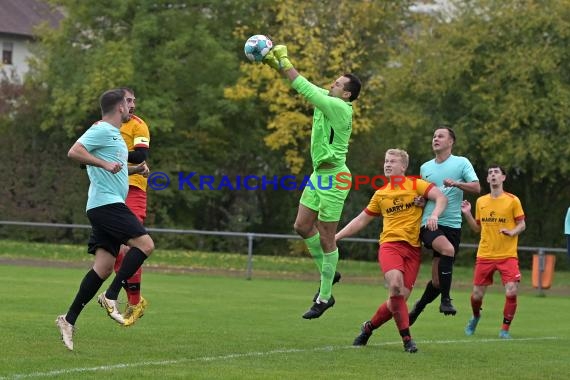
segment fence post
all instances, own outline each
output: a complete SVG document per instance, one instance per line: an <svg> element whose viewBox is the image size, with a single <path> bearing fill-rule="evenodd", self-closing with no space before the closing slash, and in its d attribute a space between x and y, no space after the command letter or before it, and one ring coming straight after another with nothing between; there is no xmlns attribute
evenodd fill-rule
<svg viewBox="0 0 570 380"><path fill-rule="evenodd" d="M247 234L248 242L248 251L247 268L246 280L251 280L252 276L253 256L253 240L254 236L251 232Z"/></svg>
<svg viewBox="0 0 570 380"><path fill-rule="evenodd" d="M544 297L545 295L542 287L542 283L543 273L545 269L545 254L543 249L539 247L538 256L538 296L540 297Z"/></svg>

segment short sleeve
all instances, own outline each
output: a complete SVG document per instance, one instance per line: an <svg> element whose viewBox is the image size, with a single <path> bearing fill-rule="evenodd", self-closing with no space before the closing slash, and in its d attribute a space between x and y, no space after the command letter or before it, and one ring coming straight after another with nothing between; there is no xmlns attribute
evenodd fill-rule
<svg viewBox="0 0 570 380"><path fill-rule="evenodd" d="M369 215L372 216L380 216L382 215L381 204L381 196L379 191L376 191L370 200L368 205L367 206L364 211Z"/></svg>

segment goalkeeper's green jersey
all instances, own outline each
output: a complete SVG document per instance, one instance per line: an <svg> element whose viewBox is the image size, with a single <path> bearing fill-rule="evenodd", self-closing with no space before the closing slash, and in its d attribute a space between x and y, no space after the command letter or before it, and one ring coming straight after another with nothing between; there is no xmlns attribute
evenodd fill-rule
<svg viewBox="0 0 570 380"><path fill-rule="evenodd" d="M292 83L292 87L315 106L311 137L311 155L313 167L315 170L323 163L328 163L340 168L345 164L349 141L352 130L352 117L353 111L351 102L347 102L340 98L329 96L327 90L314 85L305 78L299 75Z"/></svg>

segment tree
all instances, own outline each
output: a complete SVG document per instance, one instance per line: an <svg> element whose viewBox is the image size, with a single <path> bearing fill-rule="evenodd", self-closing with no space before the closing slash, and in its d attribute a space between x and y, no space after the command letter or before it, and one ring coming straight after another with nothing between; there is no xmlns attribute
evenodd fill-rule
<svg viewBox="0 0 570 380"><path fill-rule="evenodd" d="M90 4L74 0L53 0L54 4L65 7L67 16L59 30L44 30L31 83L44 91L49 101L45 102L41 125L46 134L57 130L64 130L63 145L71 144L81 133L100 117L97 103L99 94L109 88L127 85L134 88L138 99L138 112L147 122L151 130L151 170L165 172L175 181L179 172L213 175L262 174L270 169L279 172L279 162L263 146L263 120L244 116L242 106L223 97L223 88L237 79L240 43L231 32L237 23L253 1L185 2L145 1L128 0L117 4L107 1ZM290 209L282 194L274 197L281 200L272 212L255 208L261 204L271 204L269 192L201 191L179 190L174 181L170 189L149 193L149 224L195 228L244 230L252 228L276 226L275 214L279 214L281 209ZM74 168L70 175L85 176Z"/></svg>
<svg viewBox="0 0 570 380"><path fill-rule="evenodd" d="M420 163L432 158L430 143L433 128L442 121L452 124L459 137L455 151L472 159L483 183L487 164L495 161L509 169L508 189L520 196L529 218L528 228L521 240L529 245L562 243L560 223L568 203L570 144L566 144L569 94L568 39L569 1L487 1L455 2L450 18L410 12L411 1L349 0L332 1L254 0L185 1L139 0L85 2L77 0L48 0L67 11L59 30L43 30L30 76L22 88L2 87L0 91L0 163L10 179L1 190L3 215L16 218L84 223L86 175L65 157L66 150L87 127L100 118L97 96L108 88L126 85L135 88L139 113L152 129L150 169L167 173L173 181L169 189L149 192L149 225L242 231L290 232L300 191L178 190L178 172L233 177L243 175L276 176L310 173L309 147L312 107L266 66L248 63L243 54L243 43L251 34L269 34L275 42L287 44L295 67L310 80L326 87L342 72L353 71L363 79L362 95L355 103L354 132L347 161L354 174L373 176L382 171L382 159L386 148L404 147L411 155L409 174L418 174ZM350 191L341 225L360 212L374 190L370 186ZM161 240L161 246L193 246L186 237ZM215 241L210 245L222 250L235 244ZM378 230L370 227L365 236L376 237Z"/></svg>
<svg viewBox="0 0 570 380"><path fill-rule="evenodd" d="M85 182L78 176L67 176L61 173L66 173L71 164L66 158L67 147L61 142L65 140L61 130L41 131L39 127L43 114L43 105L47 103L46 92L27 84L19 84L3 76L0 80L0 133L3 137L0 141L0 159L3 176L3 184L0 190L1 205L0 210L3 219L7 220L70 223L77 221L82 217L84 222L84 200L79 197L76 191L70 192L70 188L85 187ZM45 239L45 231L6 228L0 234L12 238L23 237L32 241L41 236ZM81 231L57 230L50 232L51 239L81 235Z"/></svg>
<svg viewBox="0 0 570 380"><path fill-rule="evenodd" d="M452 19L446 20L429 15L418 17L417 27L410 30L407 42L393 58L394 64L385 73L387 93L382 125L407 131L401 139L411 150L427 156L427 139L435 126L442 122L450 123L458 132L457 152L466 155L475 163L483 184L487 165L491 163L501 164L509 170L513 193L518 191L531 220L528 230L521 239L531 242L545 241L544 230L554 230L563 217L553 222L549 215L557 215L561 205L568 203L568 193L570 165L570 144L561 143L560 137L569 135L570 69L566 63L568 59L570 5L569 1L512 1L502 2L480 0L468 2L453 1L455 10ZM557 239L557 234L547 240Z"/></svg>
<svg viewBox="0 0 570 380"><path fill-rule="evenodd" d="M396 40L409 2L360 1L304 1L286 0L270 4L266 11L259 14L258 23L241 25L235 32L243 42L252 34L258 34L265 30L276 44L286 44L292 61L302 75L326 88L343 72L355 72L364 81L362 95L354 105L356 117L353 127L355 133L371 130L373 125L372 110L382 98L382 83L379 69L387 62L391 44ZM278 80L275 73L265 66L252 64L244 61L241 65L242 76L236 85L226 89L226 97L235 101L260 103L266 105L269 116L267 127L270 133L265 137L265 143L271 149L282 152L289 170L295 174L306 168L312 113L312 107L299 96L292 96L294 92L285 81ZM264 28L260 25L271 25Z"/></svg>

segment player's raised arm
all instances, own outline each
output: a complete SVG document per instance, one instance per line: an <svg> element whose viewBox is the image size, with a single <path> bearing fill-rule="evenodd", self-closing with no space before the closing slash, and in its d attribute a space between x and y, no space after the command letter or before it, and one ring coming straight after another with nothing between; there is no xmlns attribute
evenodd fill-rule
<svg viewBox="0 0 570 380"><path fill-rule="evenodd" d="M461 209L463 216L464 214L465 219L472 230L476 233L480 233L481 231L481 226L477 222L473 216L471 212L471 204L468 200L463 200L461 204Z"/></svg>
<svg viewBox="0 0 570 380"><path fill-rule="evenodd" d="M288 57L287 47L284 45L277 45L272 49L271 53L274 55L278 62L279 68L291 82L295 80L299 75L299 74L290 61Z"/></svg>

